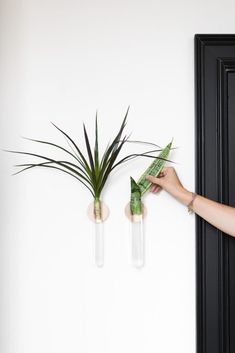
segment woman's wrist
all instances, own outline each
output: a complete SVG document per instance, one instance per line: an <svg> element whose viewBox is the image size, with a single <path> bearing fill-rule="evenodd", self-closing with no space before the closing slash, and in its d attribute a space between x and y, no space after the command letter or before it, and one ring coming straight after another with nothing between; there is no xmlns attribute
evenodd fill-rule
<svg viewBox="0 0 235 353"><path fill-rule="evenodd" d="M175 195L174 195L177 200L186 206L190 203L192 199L193 193L189 191L183 187L179 187L176 192Z"/></svg>

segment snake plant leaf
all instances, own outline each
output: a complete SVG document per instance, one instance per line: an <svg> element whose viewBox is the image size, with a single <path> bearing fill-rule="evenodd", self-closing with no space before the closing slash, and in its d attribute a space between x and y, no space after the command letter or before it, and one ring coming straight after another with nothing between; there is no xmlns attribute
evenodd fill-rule
<svg viewBox="0 0 235 353"><path fill-rule="evenodd" d="M146 179L146 175L158 176L161 171L162 170L169 155L173 141L171 141L162 151L155 159L143 174L137 182L140 188L142 197L147 191L148 191L151 185L151 182Z"/></svg>
<svg viewBox="0 0 235 353"><path fill-rule="evenodd" d="M144 194L150 187L151 184L146 178L147 175L151 175L155 176L159 175L160 172L168 159L167 159L171 149L172 144L172 140L160 153L157 157L155 156L153 161L137 182L132 178L131 179L131 189L130 210L132 215L140 215L142 211L142 207L141 198ZM148 154L145 153L145 157L153 157ZM154 151L148 151L151 153Z"/></svg>
<svg viewBox="0 0 235 353"><path fill-rule="evenodd" d="M131 177L130 179L131 183L131 193L130 206L130 210L132 215L141 215L142 213L141 195L141 190L139 186L133 178Z"/></svg>

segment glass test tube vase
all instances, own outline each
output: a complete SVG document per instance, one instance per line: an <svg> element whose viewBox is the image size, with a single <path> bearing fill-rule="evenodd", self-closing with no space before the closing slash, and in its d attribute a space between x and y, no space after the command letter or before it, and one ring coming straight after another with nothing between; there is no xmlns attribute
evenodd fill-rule
<svg viewBox="0 0 235 353"><path fill-rule="evenodd" d="M109 213L109 210L107 206L102 201L98 200L93 200L95 201L91 203L88 208L88 216L90 219L94 224L94 229L92 242L93 254L93 260L96 266L99 267L103 267L104 263L104 237L105 239L104 232L104 223L108 217Z"/></svg>

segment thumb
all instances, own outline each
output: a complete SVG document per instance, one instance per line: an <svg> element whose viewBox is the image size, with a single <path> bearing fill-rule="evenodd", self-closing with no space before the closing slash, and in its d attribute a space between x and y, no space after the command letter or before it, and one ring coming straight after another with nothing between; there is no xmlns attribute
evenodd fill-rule
<svg viewBox="0 0 235 353"><path fill-rule="evenodd" d="M147 175L146 178L147 180L154 184L160 185L160 186L162 185L162 181L161 178L156 177L149 175Z"/></svg>

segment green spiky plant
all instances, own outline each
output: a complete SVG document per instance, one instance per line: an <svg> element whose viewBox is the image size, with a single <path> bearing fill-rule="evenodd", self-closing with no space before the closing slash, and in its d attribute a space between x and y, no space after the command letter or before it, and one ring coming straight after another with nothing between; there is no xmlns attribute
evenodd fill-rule
<svg viewBox="0 0 235 353"><path fill-rule="evenodd" d="M160 153L158 156L156 156L154 160L142 175L137 182L131 177L131 191L130 210L132 215L134 215L138 216L142 214L142 207L141 198L149 189L151 185L151 182L146 179L146 175L158 176L162 170L166 162L167 161L172 162L167 159L170 153L172 146L172 140Z"/></svg>
<svg viewBox="0 0 235 353"><path fill-rule="evenodd" d="M144 242L143 217L143 209L141 199L144 194L149 190L151 184L146 178L147 175L158 176L164 166L165 162L168 161L168 157L171 149L172 141L163 149L159 155L155 157L153 161L150 165L142 175L137 182L131 177L131 191L130 208L130 212L132 217L131 228L131 234L132 244L131 249L132 263L134 267L141 268L144 264Z"/></svg>
<svg viewBox="0 0 235 353"><path fill-rule="evenodd" d="M127 135L123 135L126 124L129 108L128 108L118 132L112 142L107 146L105 152L100 157L99 148L98 122L96 113L95 126L95 141L94 146L92 149L85 125L83 125L83 130L86 148L84 153L75 141L65 132L56 125L52 123L55 128L65 137L71 148L71 151L61 146L51 142L26 138L28 140L38 143L52 146L66 153L67 156L71 157L73 161L63 160L59 160L39 154L29 152L6 150L8 152L16 153L36 157L43 160L41 163L29 163L15 165L23 169L13 174L15 175L27 170L37 167L52 168L63 172L75 178L89 190L94 200L94 215L95 221L99 222L102 221L101 206L101 195L104 187L110 175L115 168L128 161L139 156L154 158L157 158L151 155L152 152L160 151L162 149L157 149L143 153L130 154L118 160L118 157L122 149L126 142L133 142L138 143L142 141L130 141Z"/></svg>

